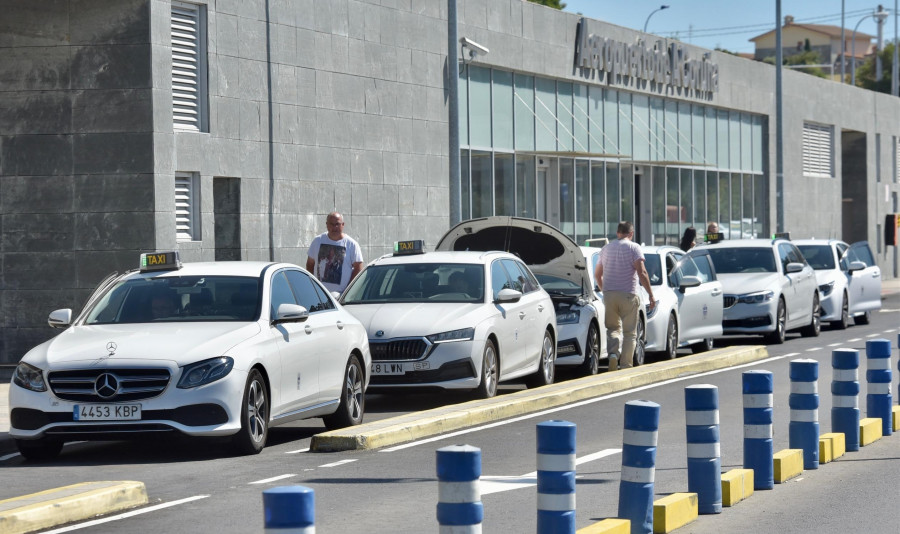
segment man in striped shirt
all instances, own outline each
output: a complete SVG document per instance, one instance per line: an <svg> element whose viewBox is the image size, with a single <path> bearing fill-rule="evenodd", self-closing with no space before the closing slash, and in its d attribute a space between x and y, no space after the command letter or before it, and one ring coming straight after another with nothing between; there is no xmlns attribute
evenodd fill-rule
<svg viewBox="0 0 900 534"><path fill-rule="evenodd" d="M631 368L636 341L636 332L639 315L640 299L637 292L638 282L648 292L651 311L656 305L648 275L644 265L645 258L639 245L633 242L634 226L629 222L620 222L617 228L617 239L602 248L595 274L596 281L603 294L605 309L605 321L608 337L609 371L614 371L619 368Z"/></svg>

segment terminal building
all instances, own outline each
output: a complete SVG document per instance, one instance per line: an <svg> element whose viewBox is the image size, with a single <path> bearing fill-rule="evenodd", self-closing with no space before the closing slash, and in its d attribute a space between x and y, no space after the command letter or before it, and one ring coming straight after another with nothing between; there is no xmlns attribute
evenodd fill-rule
<svg viewBox="0 0 900 534"><path fill-rule="evenodd" d="M15 363L30 347L56 333L45 326L48 312L58 308L79 308L107 273L136 268L140 252L178 249L183 261L268 260L305 264L307 247L333 209L345 215L345 231L360 242L366 261L390 251L395 240L422 239L430 246L457 220L493 215L523 216L548 221L578 241L614 236L618 220L635 221L637 242L676 245L685 228L716 221L728 239L769 236L781 226L793 236L869 241L884 278L898 278L898 249L884 241L886 216L900 211L900 99L786 69L783 80L783 189L777 189L775 70L773 66L519 0L120 0L62 0L11 3L0 23L0 365Z"/></svg>

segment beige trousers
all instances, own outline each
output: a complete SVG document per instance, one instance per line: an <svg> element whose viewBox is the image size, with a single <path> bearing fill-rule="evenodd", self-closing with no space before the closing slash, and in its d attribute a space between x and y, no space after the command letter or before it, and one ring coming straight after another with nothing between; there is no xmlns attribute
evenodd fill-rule
<svg viewBox="0 0 900 534"><path fill-rule="evenodd" d="M636 334L640 302L639 297L629 292L613 291L603 291L603 297L605 308L605 325L607 329L608 345L608 353L610 357L610 370L615 370L616 363L618 368L632 368L633 357L636 341ZM617 363L611 360L618 354Z"/></svg>

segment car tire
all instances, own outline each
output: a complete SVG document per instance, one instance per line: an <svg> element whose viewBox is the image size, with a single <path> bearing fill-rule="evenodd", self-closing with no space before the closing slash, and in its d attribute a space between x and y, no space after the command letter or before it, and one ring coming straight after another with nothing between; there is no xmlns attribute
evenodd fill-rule
<svg viewBox="0 0 900 534"><path fill-rule="evenodd" d="M701 341L691 346L692 352L696 354L707 352L714 348L714 338L706 338Z"/></svg>
<svg viewBox="0 0 900 534"><path fill-rule="evenodd" d="M356 355L350 355L341 389L340 402L337 411L323 418L325 426L330 430L354 426L362 423L365 409L365 394L363 389L364 379L364 373L361 363Z"/></svg>
<svg viewBox="0 0 900 534"><path fill-rule="evenodd" d="M579 369L582 375L589 376L597 374L599 369L600 341L599 329L596 324L591 323L586 339L585 346L585 358Z"/></svg>
<svg viewBox="0 0 900 534"><path fill-rule="evenodd" d="M666 345L664 351L662 352L664 359L668 359L671 360L677 358L678 338L678 329L676 320L674 314L670 316L666 332Z"/></svg>
<svg viewBox="0 0 900 534"><path fill-rule="evenodd" d="M28 461L37 462L52 460L58 456L63 446L63 442L61 441L48 438L41 438L34 440L24 440L16 439L15 441L20 454Z"/></svg>
<svg viewBox="0 0 900 534"><path fill-rule="evenodd" d="M636 328L636 335L635 346L632 363L632 367L636 367L645 364L646 349L645 326L643 319L639 317Z"/></svg>
<svg viewBox="0 0 900 534"><path fill-rule="evenodd" d="M774 331L766 335L765 338L766 343L775 345L784 343L785 339L785 305L783 300L779 298L776 314L776 327Z"/></svg>
<svg viewBox="0 0 900 534"><path fill-rule="evenodd" d="M540 360L538 370L528 379L528 386L532 388L545 386L553 383L555 376L555 367L556 345L552 335L549 330L545 330L541 347Z"/></svg>
<svg viewBox="0 0 900 534"><path fill-rule="evenodd" d="M265 446L269 427L269 399L265 380L258 369L252 369L248 376L242 400L241 415L241 429L232 437L232 445L237 453L243 455L259 454Z"/></svg>
<svg viewBox="0 0 900 534"><path fill-rule="evenodd" d="M857 325L868 325L871 320L871 311L867 311L860 315L855 317L853 322Z"/></svg>
<svg viewBox="0 0 900 534"><path fill-rule="evenodd" d="M481 382L476 390L476 397L483 399L493 398L496 395L499 376L499 366L496 346L492 340L488 339L485 344L482 359L482 365Z"/></svg>
<svg viewBox="0 0 900 534"><path fill-rule="evenodd" d="M805 337L817 337L820 335L821 327L821 312L818 293L814 295L812 310L812 318L810 324L805 327L801 330L801 335Z"/></svg>
<svg viewBox="0 0 900 534"><path fill-rule="evenodd" d="M832 322L832 326L837 329L841 330L845 329L849 326L850 322L849 307L848 298L846 292L843 295L841 307L841 316L839 320Z"/></svg>

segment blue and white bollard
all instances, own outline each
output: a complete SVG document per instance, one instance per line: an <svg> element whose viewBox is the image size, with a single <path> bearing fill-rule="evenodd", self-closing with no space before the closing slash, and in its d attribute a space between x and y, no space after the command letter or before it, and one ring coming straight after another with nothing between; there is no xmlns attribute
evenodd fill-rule
<svg viewBox="0 0 900 534"><path fill-rule="evenodd" d="M285 533L298 534L315 534L314 491L310 488L297 485L292 486L282 486L269 489L263 491L264 517L264 527L267 534Z"/></svg>
<svg viewBox="0 0 900 534"><path fill-rule="evenodd" d="M858 451L860 438L860 421L859 398L860 386L858 381L859 351L852 349L837 349L832 352L833 379L831 386L832 398L831 421L831 432L844 433L845 441L846 451Z"/></svg>
<svg viewBox="0 0 900 534"><path fill-rule="evenodd" d="M722 512L721 463L718 400L718 389L715 385L702 384L685 387L685 404L688 474L688 491L698 495L698 513L703 514L716 514Z"/></svg>
<svg viewBox="0 0 900 534"><path fill-rule="evenodd" d="M744 468L754 470L754 490L774 489L773 414L773 397L774 385L772 372L762 370L745 371L742 376L744 431Z"/></svg>
<svg viewBox="0 0 900 534"><path fill-rule="evenodd" d="M483 506L480 493L479 480L481 473L481 449L468 445L453 445L436 450L437 468L437 476L439 483L439 501L437 505L437 519L440 526L439 534L480 534L483 517Z"/></svg>
<svg viewBox="0 0 900 534"><path fill-rule="evenodd" d="M652 532L653 524L653 506L655 471L655 462L657 446L660 406L656 403L644 400L628 401L624 408L624 426L622 460L618 508L618 518L630 520L632 534L648 534Z"/></svg>
<svg viewBox="0 0 900 534"><path fill-rule="evenodd" d="M888 436L892 435L892 370L890 365L891 347L890 341L886 339L874 339L866 342L867 368L866 376L868 384L867 389L867 418L880 418L882 422L882 436Z"/></svg>
<svg viewBox="0 0 900 534"><path fill-rule="evenodd" d="M817 386L818 374L818 361L811 359L798 359L790 361L790 368L791 392L789 396L790 417L789 430L789 445L791 449L803 449L804 469L809 470L819 468L819 423L818 416L819 398Z"/></svg>
<svg viewBox="0 0 900 534"><path fill-rule="evenodd" d="M567 421L551 420L537 425L537 534L575 534L576 487L576 424Z"/></svg>

